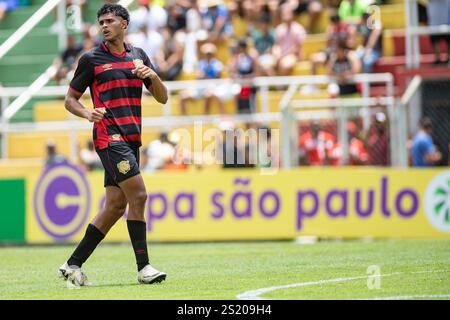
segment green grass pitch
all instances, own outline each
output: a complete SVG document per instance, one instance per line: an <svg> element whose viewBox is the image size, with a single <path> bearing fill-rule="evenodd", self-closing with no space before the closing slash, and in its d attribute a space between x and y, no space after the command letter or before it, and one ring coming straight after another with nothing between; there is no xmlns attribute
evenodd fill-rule
<svg viewBox="0 0 450 320"><path fill-rule="evenodd" d="M205 299L218 299L231 300L244 293L248 296L275 299L348 299L391 298L450 299L450 240L379 240L371 242L355 241L325 241L308 245L301 245L294 242L230 242L174 244L148 244L152 265L168 273L167 280L159 285L141 285L137 284L134 257L130 244L111 245L101 244L83 267L93 286L69 290L64 281L57 277L57 269L68 257L75 246L44 246L0 247L0 299ZM254 291L263 288L272 288L264 293Z"/></svg>

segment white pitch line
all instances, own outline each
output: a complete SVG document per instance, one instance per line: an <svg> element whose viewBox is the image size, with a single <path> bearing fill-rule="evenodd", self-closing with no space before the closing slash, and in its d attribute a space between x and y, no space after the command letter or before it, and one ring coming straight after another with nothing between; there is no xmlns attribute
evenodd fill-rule
<svg viewBox="0 0 450 320"><path fill-rule="evenodd" d="M432 270L424 271L410 272L411 274L415 274L430 273L437 273L450 272L450 269L446 270Z"/></svg>
<svg viewBox="0 0 450 320"><path fill-rule="evenodd" d="M237 298L243 300L271 300L273 299L258 297L265 293L281 289L285 289L294 287L298 287L314 285L318 285L326 283L340 282L347 281L362 279L369 277L367 276L358 276L356 277L340 278L307 282L295 283L286 285L269 287L267 288L263 288L251 291L248 291L241 294L237 295ZM392 276L400 273L391 273L393 274L378 275L381 277Z"/></svg>
<svg viewBox="0 0 450 320"><path fill-rule="evenodd" d="M326 283L342 282L367 278L370 276L374 277L374 275L367 275L365 276L360 276L344 278L340 278L307 282L303 282L284 285L278 286L267 287L245 292L236 296L237 299L242 300L272 300L274 299L260 297L260 295L277 290L298 287L314 285L318 285ZM412 299L415 297L419 298L424 297L422 298L434 296L438 297L446 297L450 295L444 294L442 295L428 295L406 296L402 296L382 298L373 298L376 299L385 299L389 300L402 299ZM450 270L431 270L427 271L410 272L411 274L428 273L442 272L446 272L450 271ZM401 272L386 274L379 275L379 277L385 277L403 274L406 274Z"/></svg>

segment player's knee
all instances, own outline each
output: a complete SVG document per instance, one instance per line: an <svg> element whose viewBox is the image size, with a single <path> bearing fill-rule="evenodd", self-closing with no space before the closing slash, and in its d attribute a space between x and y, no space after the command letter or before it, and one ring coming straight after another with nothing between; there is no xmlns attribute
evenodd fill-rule
<svg viewBox="0 0 450 320"><path fill-rule="evenodd" d="M117 206L115 209L115 214L120 217L123 216L126 210L126 203L125 205Z"/></svg>
<svg viewBox="0 0 450 320"><path fill-rule="evenodd" d="M125 213L127 204L128 203L124 202L115 201L107 204L107 207L108 211L112 212L115 216L121 216Z"/></svg>
<svg viewBox="0 0 450 320"><path fill-rule="evenodd" d="M135 193L133 198L132 201L134 205L140 205L145 206L146 200L147 202L147 194L144 190Z"/></svg>

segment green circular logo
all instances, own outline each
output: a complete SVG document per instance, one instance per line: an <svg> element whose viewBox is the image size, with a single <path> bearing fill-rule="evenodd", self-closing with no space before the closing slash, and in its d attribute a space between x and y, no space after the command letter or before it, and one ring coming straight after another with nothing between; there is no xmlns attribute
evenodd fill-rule
<svg viewBox="0 0 450 320"><path fill-rule="evenodd" d="M424 203L426 215L428 220L433 227L438 230L444 232L450 232L450 172L444 172L434 177L426 189Z"/></svg>

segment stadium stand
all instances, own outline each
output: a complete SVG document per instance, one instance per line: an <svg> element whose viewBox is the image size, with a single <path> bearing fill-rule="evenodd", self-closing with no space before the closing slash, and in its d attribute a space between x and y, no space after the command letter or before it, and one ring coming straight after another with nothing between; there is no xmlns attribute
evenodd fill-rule
<svg viewBox="0 0 450 320"><path fill-rule="evenodd" d="M55 14L49 14L4 57L0 61L0 83L6 87L28 86L34 80L48 67L59 53L58 46L58 35L51 31L55 21ZM394 94L398 98L406 88L398 80L406 65L405 48L405 6L403 0L392 0L380 6L379 16L383 25L383 55L374 67L374 73L393 73L395 81ZM69 145L70 137L68 133L41 132L31 136L24 133L13 133L8 136L8 155L10 159L42 158L45 151L43 147L50 136L58 143L61 154L69 156L71 151ZM38 98L34 97L12 118L10 122L34 122L63 121L71 119L64 107L61 98ZM297 76L311 75L311 55L326 48L327 39L326 30L332 9L325 6L313 33L308 34L303 45L304 59L296 64L292 75ZM0 43L6 39L40 7L47 1L44 0L30 0L28 6L10 13L0 24ZM237 16L233 16L231 22L235 31L235 37L218 43L218 58L226 65L236 40L246 35L249 28L248 22ZM434 60L432 48L428 36L420 36L420 45L422 54L421 61L425 68L429 67ZM152 99L143 98L143 117L164 116L163 111ZM104 1L93 0L86 3L83 13L83 20L95 23L96 11ZM278 112L283 93L277 90L270 90L268 95L269 112ZM373 97L387 96L386 87L382 85L371 85L369 94ZM203 101L197 101L188 105L188 115L201 115ZM170 115L180 116L179 102L176 93L171 99ZM319 91L306 97L310 99L323 99L329 97L325 86L319 86ZM156 139L159 133L153 130L144 129L143 134L144 144ZM90 130L77 132L79 145L85 145L85 141L90 139ZM236 104L232 101L225 103L225 114L236 114ZM195 80L195 74L183 71L177 80ZM308 17L306 12L295 19L306 26ZM257 111L261 111L261 94L259 91L256 96ZM318 75L328 74L324 65L318 68ZM137 9L137 0L130 6L130 10ZM218 113L217 106L213 105L211 114ZM299 92L293 98L300 99L305 97ZM76 34L78 40L82 40L82 33ZM15 145L23 146L20 150ZM53 85L52 81L47 85ZM86 104L90 105L88 99Z"/></svg>

